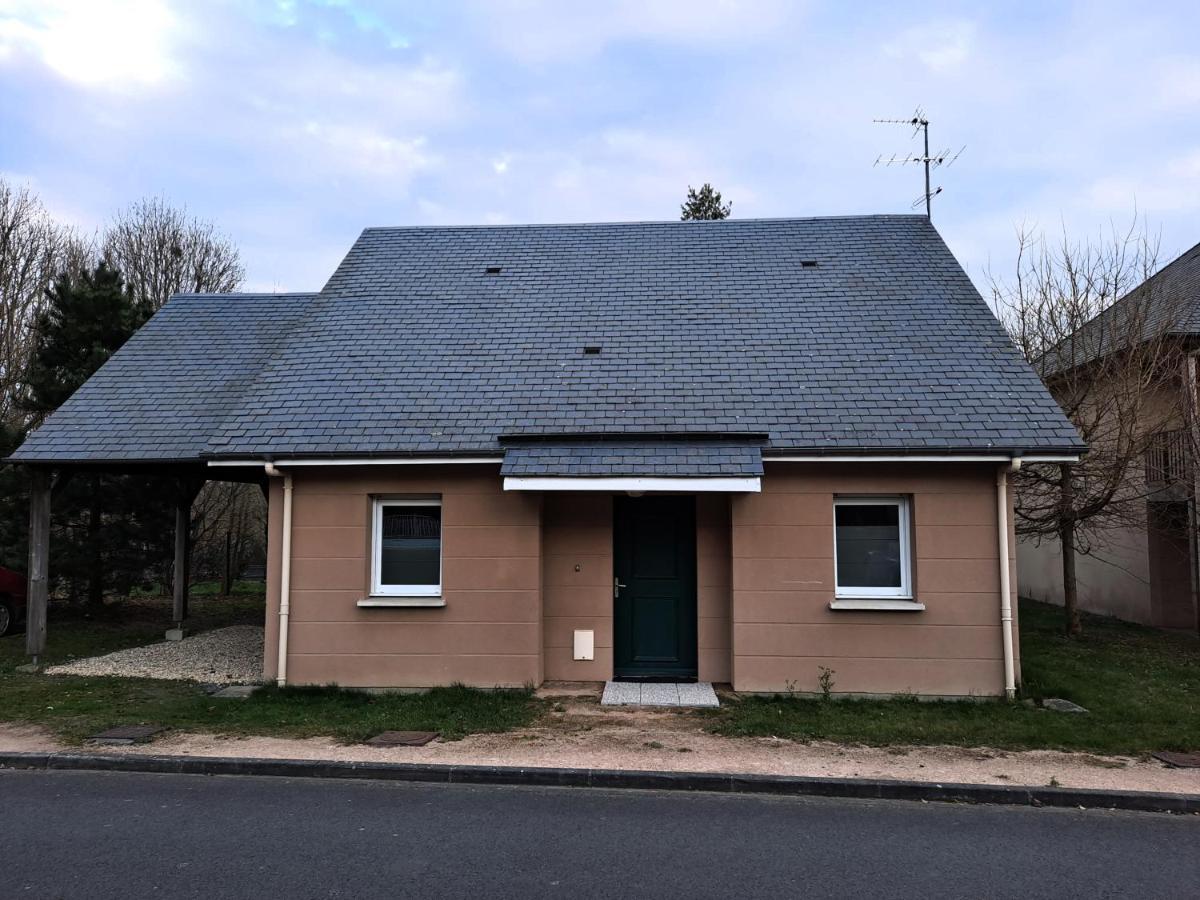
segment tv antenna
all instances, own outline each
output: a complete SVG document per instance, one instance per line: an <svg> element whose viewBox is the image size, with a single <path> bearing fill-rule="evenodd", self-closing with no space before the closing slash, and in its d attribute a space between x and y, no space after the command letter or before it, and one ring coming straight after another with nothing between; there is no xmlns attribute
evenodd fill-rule
<svg viewBox="0 0 1200 900"><path fill-rule="evenodd" d="M930 154L928 128L929 122L923 110L919 106L909 119L874 119L873 123L906 125L913 128L912 137L922 134L924 151L922 155L909 154L903 157L894 154L889 158L880 155L875 162L875 166L903 165L908 163L923 164L924 168L925 184L925 191L912 202L912 209L918 209L923 203L927 217L931 219L931 200L944 190L940 186L935 189L931 188L931 170L953 164L965 149L965 145L952 155L949 148L934 154Z"/></svg>

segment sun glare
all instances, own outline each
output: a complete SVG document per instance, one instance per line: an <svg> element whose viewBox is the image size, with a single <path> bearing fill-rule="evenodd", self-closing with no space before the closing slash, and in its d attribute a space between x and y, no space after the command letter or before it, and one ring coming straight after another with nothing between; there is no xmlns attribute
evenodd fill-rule
<svg viewBox="0 0 1200 900"><path fill-rule="evenodd" d="M168 43L177 22L161 0L41 0L35 3L0 3L0 60L30 53L40 57L44 64L66 79L85 85L120 89L124 87L159 84L173 73Z"/></svg>

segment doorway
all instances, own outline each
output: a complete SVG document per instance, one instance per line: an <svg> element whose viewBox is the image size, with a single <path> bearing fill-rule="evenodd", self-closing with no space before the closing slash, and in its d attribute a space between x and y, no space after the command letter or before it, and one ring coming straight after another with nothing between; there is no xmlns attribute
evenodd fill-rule
<svg viewBox="0 0 1200 900"><path fill-rule="evenodd" d="M614 678L628 680L693 681L697 676L696 530L695 497L663 495L644 497L617 496L614 501Z"/></svg>

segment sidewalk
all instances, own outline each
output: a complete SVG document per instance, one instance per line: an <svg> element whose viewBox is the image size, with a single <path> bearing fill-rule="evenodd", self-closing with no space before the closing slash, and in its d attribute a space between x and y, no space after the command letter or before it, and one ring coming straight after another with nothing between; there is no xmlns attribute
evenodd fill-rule
<svg viewBox="0 0 1200 900"><path fill-rule="evenodd" d="M1200 795L1200 769L1171 769L1156 760L1049 751L1014 752L952 747L903 747L875 748L818 742L805 744L776 738L728 738L706 733L702 716L674 711L599 707L591 696L563 696L542 724L502 734L476 734L459 741L432 743L424 747L379 748L339 744L328 738L300 739L269 737L242 738L171 732L149 744L121 748L116 752L158 755L509 767L723 773L1013 786L1077 788ZM0 724L0 752L112 752L112 747L65 747L39 728Z"/></svg>

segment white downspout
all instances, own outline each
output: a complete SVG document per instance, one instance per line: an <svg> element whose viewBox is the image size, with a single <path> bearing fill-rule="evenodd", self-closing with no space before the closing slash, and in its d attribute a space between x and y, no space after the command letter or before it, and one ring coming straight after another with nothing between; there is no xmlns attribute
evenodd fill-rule
<svg viewBox="0 0 1200 900"><path fill-rule="evenodd" d="M264 467L267 475L273 477L283 477L283 509L278 643L277 656L277 684L281 686L286 685L288 640L290 605L290 581L292 518L292 496L293 482L292 475L281 471L273 463L266 463Z"/></svg>
<svg viewBox="0 0 1200 900"><path fill-rule="evenodd" d="M1000 604L1003 650L1005 693L1010 700L1016 696L1013 620L1011 593L1009 549L1008 493L1007 474L1020 470L1021 460L1014 457L1007 466L1001 466L997 473L998 538L1000 585Z"/></svg>

